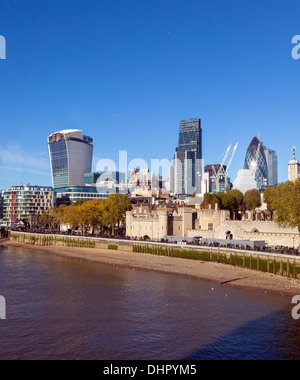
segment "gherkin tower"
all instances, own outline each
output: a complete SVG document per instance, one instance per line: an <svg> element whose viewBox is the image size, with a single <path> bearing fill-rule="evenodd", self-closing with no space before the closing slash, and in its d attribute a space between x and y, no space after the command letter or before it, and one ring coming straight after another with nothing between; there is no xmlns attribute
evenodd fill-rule
<svg viewBox="0 0 300 380"><path fill-rule="evenodd" d="M256 137L254 137L249 146L246 155L245 160L244 169L251 170L253 174L260 190L262 188L266 185L268 185L268 178L269 178L267 161L264 150L263 143Z"/></svg>

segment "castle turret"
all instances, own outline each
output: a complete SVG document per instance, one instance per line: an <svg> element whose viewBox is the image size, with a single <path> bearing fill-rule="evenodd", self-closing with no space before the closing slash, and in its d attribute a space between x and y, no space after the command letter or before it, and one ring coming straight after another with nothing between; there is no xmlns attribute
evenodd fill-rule
<svg viewBox="0 0 300 380"><path fill-rule="evenodd" d="M290 161L288 165L289 169L289 181L296 181L300 176L300 164L298 160L296 158L296 147L294 147L293 150L293 157Z"/></svg>

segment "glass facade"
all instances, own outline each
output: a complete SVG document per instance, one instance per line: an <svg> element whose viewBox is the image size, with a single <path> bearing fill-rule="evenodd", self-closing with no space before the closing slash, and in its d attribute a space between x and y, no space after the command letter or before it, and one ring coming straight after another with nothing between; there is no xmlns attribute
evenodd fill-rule
<svg viewBox="0 0 300 380"><path fill-rule="evenodd" d="M264 147L264 150L267 162L268 168L268 175L269 173L268 184L270 186L277 186L278 184L278 157L276 153L276 151Z"/></svg>
<svg viewBox="0 0 300 380"><path fill-rule="evenodd" d="M256 136L251 142L248 148L245 159L244 169L252 171L259 188L260 189L266 185L268 185L269 177L268 166L264 150L263 145Z"/></svg>
<svg viewBox="0 0 300 380"><path fill-rule="evenodd" d="M190 120L185 120L181 121L180 126L179 144L178 145L177 152L184 152L188 151L191 152L195 152L197 160L202 158L202 145L201 141L202 137L201 120L199 119L192 119Z"/></svg>
<svg viewBox="0 0 300 380"><path fill-rule="evenodd" d="M104 188L106 189L101 189L94 186L81 186L79 187L67 187L55 189L56 196L59 204L59 199L67 199L70 203L75 202L79 200L88 200L101 199L105 199L111 194L115 194L116 192L110 189Z"/></svg>
<svg viewBox="0 0 300 380"><path fill-rule="evenodd" d="M65 139L60 141L50 142L49 144L50 158L52 166L53 180L53 184L54 188L60 187L68 185L69 175L67 148Z"/></svg>
<svg viewBox="0 0 300 380"><path fill-rule="evenodd" d="M192 119L190 120L185 120L181 121L180 126L179 141L174 158L173 181L172 185L171 185L173 193L179 195L191 195L194 193L200 193L200 176L201 166L200 161L202 158L202 138L201 119Z"/></svg>
<svg viewBox="0 0 300 380"><path fill-rule="evenodd" d="M93 149L93 141L90 137L84 136L81 130L65 130L63 131L54 133L48 137L49 152L51 164L53 188L57 188L69 186L83 186L83 174L91 172Z"/></svg>

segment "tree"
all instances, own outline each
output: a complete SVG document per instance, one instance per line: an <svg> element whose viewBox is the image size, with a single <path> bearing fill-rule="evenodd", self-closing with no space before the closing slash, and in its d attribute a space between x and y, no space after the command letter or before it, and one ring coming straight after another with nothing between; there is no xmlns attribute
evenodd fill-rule
<svg viewBox="0 0 300 380"><path fill-rule="evenodd" d="M51 232L55 223L55 221L53 215L53 210L43 210L41 214L40 220L42 225L46 228L44 229L50 228L51 230Z"/></svg>
<svg viewBox="0 0 300 380"><path fill-rule="evenodd" d="M53 210L51 214L54 223L60 226L64 224L68 225L72 230L72 232L77 228L83 235L92 231L93 237L96 229L101 230L103 228L111 229L113 233L116 225L120 230L120 226L124 223L126 212L132 209L131 203L125 195L115 194L117 195L110 195L107 200L98 200L98 199L90 201L86 200L73 203L69 206L63 205Z"/></svg>
<svg viewBox="0 0 300 380"><path fill-rule="evenodd" d="M243 193L236 189L232 189L234 190L225 191L227 192L218 193L218 196L221 200L221 208L226 210L230 210L231 216L233 216L237 214L237 212L241 210L241 205L243 204L243 200L244 198Z"/></svg>
<svg viewBox="0 0 300 380"><path fill-rule="evenodd" d="M114 235L115 225L120 229L120 225L125 221L126 212L132 210L132 205L127 196L118 194L111 194L108 198L104 206L103 213L103 222L104 226L108 227L110 226Z"/></svg>
<svg viewBox="0 0 300 380"><path fill-rule="evenodd" d="M68 206L64 205L60 205L62 206L57 207L52 210L53 225L56 225L60 230L61 225L65 223L65 213Z"/></svg>
<svg viewBox="0 0 300 380"><path fill-rule="evenodd" d="M275 211L272 204L274 197L276 193L276 188L266 188L263 194L264 200L264 201L267 205L268 210L271 211Z"/></svg>
<svg viewBox="0 0 300 380"><path fill-rule="evenodd" d="M221 205L221 201L217 194L206 193L204 196L204 199L201 205L201 209L209 209L210 206L213 210L214 209L216 204L218 204L219 209Z"/></svg>
<svg viewBox="0 0 300 380"><path fill-rule="evenodd" d="M244 198L245 205L247 210L252 211L261 206L261 195L258 189L254 189L246 192Z"/></svg>
<svg viewBox="0 0 300 380"><path fill-rule="evenodd" d="M275 222L284 227L297 228L300 234L300 179L296 180L298 181L292 182L291 181L284 183L280 184L278 187L267 193L265 197L271 210L275 210Z"/></svg>

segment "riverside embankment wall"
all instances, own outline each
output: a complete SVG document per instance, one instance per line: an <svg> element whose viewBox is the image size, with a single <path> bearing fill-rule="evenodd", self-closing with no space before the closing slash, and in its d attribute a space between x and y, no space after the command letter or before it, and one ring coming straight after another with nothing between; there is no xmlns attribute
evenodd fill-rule
<svg viewBox="0 0 300 380"><path fill-rule="evenodd" d="M263 252L258 252L238 250L234 250L227 248L217 248L193 246L182 246L175 244L171 244L148 242L141 242L112 239L106 239L60 235L54 235L36 234L17 232L10 233L10 240L18 242L22 244L39 247L40 246L69 247L97 249L100 250L118 250L124 252L132 252L142 254L165 256L204 261L210 261L269 273L293 278L300 279L300 257L288 255L282 255Z"/></svg>

